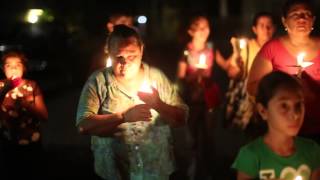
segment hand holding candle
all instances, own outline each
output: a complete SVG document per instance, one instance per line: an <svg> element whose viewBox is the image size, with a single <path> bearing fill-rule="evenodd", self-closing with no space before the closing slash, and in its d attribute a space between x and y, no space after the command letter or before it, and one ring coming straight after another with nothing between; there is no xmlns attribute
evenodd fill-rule
<svg viewBox="0 0 320 180"><path fill-rule="evenodd" d="M10 79L10 84L12 88L18 87L22 82L22 78L21 77L17 77L15 76L11 78Z"/></svg>
<svg viewBox="0 0 320 180"><path fill-rule="evenodd" d="M297 56L297 65L298 69L297 76L300 77L301 77L301 76L303 69L313 64L313 62L308 62L304 61L304 58L306 54L303 52L301 54L300 52Z"/></svg>
<svg viewBox="0 0 320 180"><path fill-rule="evenodd" d="M129 109L122 113L123 117L125 122L129 122L144 121L150 121L152 116L151 114L149 105L145 104L140 104L133 106L129 108Z"/></svg>
<svg viewBox="0 0 320 180"><path fill-rule="evenodd" d="M154 86L150 86L147 81L144 81L141 86L138 92L138 97L144 102L152 108L154 108L158 105L161 100L159 96L159 94L157 90Z"/></svg>
<svg viewBox="0 0 320 180"><path fill-rule="evenodd" d="M233 49L233 53L232 55L231 62L230 62L233 66L237 66L238 64L238 60L241 59L241 61L247 60L246 59L248 55L248 49L247 42L246 38L243 38L239 39L235 37L232 37L230 41Z"/></svg>
<svg viewBox="0 0 320 180"><path fill-rule="evenodd" d="M149 83L148 83L145 79L140 87L139 92L149 93L152 94L153 92L151 87Z"/></svg>
<svg viewBox="0 0 320 180"><path fill-rule="evenodd" d="M208 67L206 60L206 55L203 53L201 53L199 57L198 63L195 65L198 69L207 69Z"/></svg>

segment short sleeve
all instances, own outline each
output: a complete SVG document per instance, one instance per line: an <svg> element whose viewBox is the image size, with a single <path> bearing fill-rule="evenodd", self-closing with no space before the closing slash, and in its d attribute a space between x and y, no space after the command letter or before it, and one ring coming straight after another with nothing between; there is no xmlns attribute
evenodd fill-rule
<svg viewBox="0 0 320 180"><path fill-rule="evenodd" d="M275 53L274 49L278 49L278 47L277 47L279 43L277 39L276 40L272 40L266 43L260 50L257 55L258 58L259 56L261 60L262 59L270 60L274 59Z"/></svg>
<svg viewBox="0 0 320 180"><path fill-rule="evenodd" d="M168 104L178 106L183 106L185 105L180 97L178 92L177 90L171 82L170 79L169 81L165 75L161 73L161 83L162 81L161 89L162 93L161 94L163 101L167 103Z"/></svg>
<svg viewBox="0 0 320 180"><path fill-rule="evenodd" d="M81 93L78 105L77 112L77 120L76 124L78 125L83 119L93 114L97 114L99 110L100 104L100 100L98 94L98 88L95 76L93 74L87 81L84 86Z"/></svg>
<svg viewBox="0 0 320 180"><path fill-rule="evenodd" d="M232 168L240 172L244 173L249 176L253 178L257 178L258 176L259 171L258 164L258 159L255 153L251 150L246 147L243 147L238 154L233 164L232 163Z"/></svg>
<svg viewBox="0 0 320 180"><path fill-rule="evenodd" d="M151 79L155 80L159 94L160 97L162 101L163 101L167 104L174 106L176 106L182 109L188 114L188 106L184 103L182 99L179 95L177 87L175 87L167 77L160 71L152 68L151 71L152 76Z"/></svg>

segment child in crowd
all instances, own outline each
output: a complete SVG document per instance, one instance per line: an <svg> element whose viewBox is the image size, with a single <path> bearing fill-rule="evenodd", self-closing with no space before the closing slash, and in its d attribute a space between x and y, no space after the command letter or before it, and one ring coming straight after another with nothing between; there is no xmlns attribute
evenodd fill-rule
<svg viewBox="0 0 320 180"><path fill-rule="evenodd" d="M191 19L187 32L190 37L190 41L186 45L184 52L178 63L177 76L180 92L186 103L189 105L190 111L188 122L188 129L192 138L186 139L187 143L192 145L193 157L186 155L186 160L182 163L185 167L187 162L193 158L194 160L189 170L190 175L200 179L204 177L208 160L207 154L210 153L207 144L208 115L211 112L221 103L221 95L219 86L214 82L212 80L212 71L215 60L224 70L228 67L227 63L218 50L214 48L213 43L208 40L210 32L210 24L208 18L204 16L196 16ZM183 150L185 154L188 151Z"/></svg>
<svg viewBox="0 0 320 180"><path fill-rule="evenodd" d="M181 90L185 90L185 94L189 99L187 100L190 104L195 103L204 103L205 105L204 109L210 109L214 107L219 104L219 88L211 80L213 66L215 58L219 65L223 67L227 66L225 61L219 51L214 49L213 43L208 41L208 39L210 32L210 27L208 19L204 16L197 16L192 19L189 27L187 31L191 38L185 49L182 58L178 61L177 79L188 85L189 89L183 89L188 86L183 86Z"/></svg>
<svg viewBox="0 0 320 180"><path fill-rule="evenodd" d="M15 51L5 52L2 58L2 68L6 78L0 81L0 148L4 159L0 160L3 165L4 169L0 169L1 174L1 178L16 179L23 174L23 177L30 179L43 179L44 168L43 151L41 143L40 123L48 119L48 112L40 89L35 81L25 79L24 76L26 72L26 58L21 52Z"/></svg>
<svg viewBox="0 0 320 180"><path fill-rule="evenodd" d="M303 89L299 81L294 77L280 71L276 71L270 73L263 78L259 84L258 91L256 97L257 109L262 121L267 124L267 129L265 134L242 148L232 166L237 172L237 180L260 179L307 180L318 180L320 177L320 146L313 141L305 139L297 136L303 122L305 111Z"/></svg>

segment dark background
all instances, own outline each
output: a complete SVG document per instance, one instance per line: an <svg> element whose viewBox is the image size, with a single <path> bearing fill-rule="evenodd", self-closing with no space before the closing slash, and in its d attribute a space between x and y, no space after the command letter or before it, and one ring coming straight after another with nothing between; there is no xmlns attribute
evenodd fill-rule
<svg viewBox="0 0 320 180"><path fill-rule="evenodd" d="M43 141L47 154L49 165L49 176L55 178L68 177L73 178L94 178L92 158L89 143L89 137L79 135L75 127L75 116L79 95L84 82L92 70L92 64L104 60L103 49L107 32L105 26L110 14L117 12L127 12L135 16L144 15L149 19L146 25L135 24L143 36L146 44L145 55L145 61L163 70L170 79L174 80L177 62L186 39L186 27L189 17L198 14L203 14L209 16L212 28L211 38L224 55L228 57L231 48L229 42L230 36L239 35L251 36L251 21L254 13L261 11L268 11L274 14L277 25L277 35L283 34L283 28L280 22L281 6L285 0L174 0L67 0L63 1L53 0L5 0L0 2L0 45L22 49L26 53L29 60L29 68L28 77L37 81L43 91L49 112L49 121L43 125ZM52 19L42 19L38 24L31 24L24 22L24 16L29 8L40 8L45 10L46 16ZM225 92L227 84L227 77L219 67L215 67L214 76ZM220 141L238 141L231 136L222 136ZM319 34L319 24L317 19L313 33ZM233 145L220 148L231 149ZM318 1L315 7L319 7Z"/></svg>

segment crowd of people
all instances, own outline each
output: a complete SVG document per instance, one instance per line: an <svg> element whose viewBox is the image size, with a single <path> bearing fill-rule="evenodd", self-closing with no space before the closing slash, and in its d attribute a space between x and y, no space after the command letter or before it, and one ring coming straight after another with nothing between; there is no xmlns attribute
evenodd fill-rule
<svg viewBox="0 0 320 180"><path fill-rule="evenodd" d="M93 63L90 68L93 72L84 85L79 100L76 118L76 127L80 134L91 135L91 148L94 159L94 169L99 178L110 180L141 180L218 179L210 166L216 166L214 152L223 150L215 146L212 137L216 121L224 121L225 128L237 128L245 140L231 157L232 164L226 160L230 175L225 175L225 179L247 180L251 179L316 180L320 179L320 115L317 108L320 103L320 97L317 92L320 88L320 38L310 35L314 28L315 14L314 7L310 0L287 0L282 9L281 21L286 33L278 37L273 37L276 30L274 16L268 12L260 12L255 14L251 27L254 37L245 39L233 36L230 40L232 54L226 58L209 38L212 31L209 18L202 15L192 17L186 31L190 38L177 61L176 81L172 82L161 70L148 64L143 61L145 45L137 29L133 27L133 18L127 14L113 14L106 25L108 31L104 52L111 61L108 67L105 60ZM3 174L4 179L14 179L17 169L32 179L41 179L45 162L42 156L41 134L39 128L40 123L48 119L48 113L39 87L36 82L23 78L26 71L26 59L22 52L12 51L4 54L2 58L2 69L6 78L0 81L0 168L5 170ZM215 65L221 68L229 78L229 89L224 93L212 76ZM181 139L174 137L174 131L179 128L183 130L178 132ZM183 143L173 143L179 140Z"/></svg>

